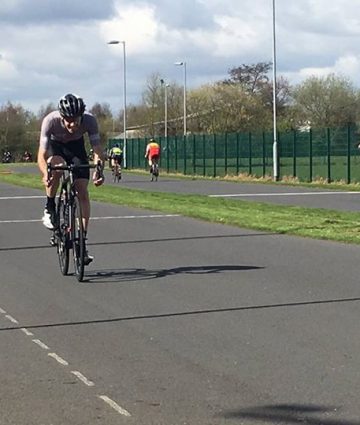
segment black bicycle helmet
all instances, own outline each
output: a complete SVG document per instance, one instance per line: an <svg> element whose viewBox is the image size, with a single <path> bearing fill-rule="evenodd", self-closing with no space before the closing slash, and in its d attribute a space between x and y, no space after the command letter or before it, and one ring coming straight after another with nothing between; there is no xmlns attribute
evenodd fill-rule
<svg viewBox="0 0 360 425"><path fill-rule="evenodd" d="M67 118L76 118L82 116L85 110L86 106L82 98L74 94L65 94L59 101L58 108L60 113L62 117Z"/></svg>

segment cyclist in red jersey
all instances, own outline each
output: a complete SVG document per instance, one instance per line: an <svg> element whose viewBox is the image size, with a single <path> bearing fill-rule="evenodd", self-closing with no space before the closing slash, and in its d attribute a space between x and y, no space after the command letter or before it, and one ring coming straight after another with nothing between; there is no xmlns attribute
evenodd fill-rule
<svg viewBox="0 0 360 425"><path fill-rule="evenodd" d="M148 161L150 168L150 175L152 172L152 167L153 163L158 164L160 157L160 146L154 139L150 139L149 142L146 147L145 156L148 160Z"/></svg>

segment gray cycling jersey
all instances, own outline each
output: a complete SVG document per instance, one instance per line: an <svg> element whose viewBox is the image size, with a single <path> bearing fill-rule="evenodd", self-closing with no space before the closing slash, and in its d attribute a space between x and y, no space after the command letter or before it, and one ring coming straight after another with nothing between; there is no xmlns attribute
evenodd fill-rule
<svg viewBox="0 0 360 425"><path fill-rule="evenodd" d="M97 122L95 118L91 113L85 112L83 115L81 123L78 129L73 133L71 133L64 127L62 118L59 111L53 111L46 116L43 120L41 128L40 141L40 147L46 149L48 148L50 140L65 143L80 139L85 133L88 133L91 145L95 146L100 144L100 137Z"/></svg>

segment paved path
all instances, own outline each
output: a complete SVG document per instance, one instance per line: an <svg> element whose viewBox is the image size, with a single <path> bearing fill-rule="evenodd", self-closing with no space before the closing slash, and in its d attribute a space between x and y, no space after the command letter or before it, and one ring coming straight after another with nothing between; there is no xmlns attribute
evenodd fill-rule
<svg viewBox="0 0 360 425"><path fill-rule="evenodd" d="M273 203L285 205L295 205L307 207L351 211L360 211L360 192L335 191L330 189L297 187L274 184L248 183L229 182L214 180L192 180L171 178L165 175L161 176L158 182L151 182L148 175L138 175L124 172L120 183L115 183L122 187L137 189L166 192L199 194L226 198L236 200L243 200ZM13 165L14 171L34 173L38 173L37 167L24 167ZM106 170L106 182L113 185L110 172Z"/></svg>
<svg viewBox="0 0 360 425"><path fill-rule="evenodd" d="M89 247L97 260L87 269L85 282L79 284L73 276L63 276L59 273L55 249L48 246L49 234L39 221L43 204L42 192L1 184L0 195L11 199L0 199L0 340L1 352L0 425L114 424L159 425L285 424L308 423L315 425L360 425L359 383L358 372L360 362L359 307L360 303L359 266L360 247L337 243L269 234L202 222L178 216L170 216L94 202Z"/></svg>

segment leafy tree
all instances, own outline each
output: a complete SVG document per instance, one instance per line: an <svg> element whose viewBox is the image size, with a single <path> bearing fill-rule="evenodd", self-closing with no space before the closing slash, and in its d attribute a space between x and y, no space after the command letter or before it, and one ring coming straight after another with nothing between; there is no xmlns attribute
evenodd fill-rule
<svg viewBox="0 0 360 425"><path fill-rule="evenodd" d="M298 125L307 122L311 123L311 127L335 127L344 125L351 122L355 122L358 110L358 94L353 85L348 79L334 74L330 74L325 77L320 77L312 76L294 88L292 94L294 101L294 109Z"/></svg>
<svg viewBox="0 0 360 425"><path fill-rule="evenodd" d="M241 66L232 68L228 72L231 78L224 81L225 84L239 84L247 91L251 93L255 93L262 90L264 84L268 83L269 79L267 74L271 70L272 66L272 62L258 62L260 63L250 65L242 64Z"/></svg>

